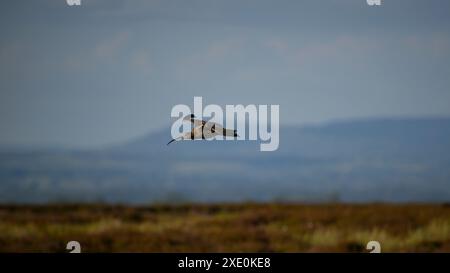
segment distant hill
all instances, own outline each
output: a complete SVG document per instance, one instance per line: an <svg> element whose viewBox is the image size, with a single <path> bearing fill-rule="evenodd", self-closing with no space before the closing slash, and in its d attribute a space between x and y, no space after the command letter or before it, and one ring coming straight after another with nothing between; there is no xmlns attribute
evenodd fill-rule
<svg viewBox="0 0 450 273"><path fill-rule="evenodd" d="M92 151L40 150L0 151L0 202L66 202L93 201L135 203L166 202L259 201L305 201L312 202L335 201L355 202L390 201L398 202L417 201L450 202L450 119L444 118L424 119L378 119L334 122L318 126L280 127L280 149L274 152L260 152L258 141L184 141L165 146L170 139L169 130L157 132L121 145Z"/></svg>

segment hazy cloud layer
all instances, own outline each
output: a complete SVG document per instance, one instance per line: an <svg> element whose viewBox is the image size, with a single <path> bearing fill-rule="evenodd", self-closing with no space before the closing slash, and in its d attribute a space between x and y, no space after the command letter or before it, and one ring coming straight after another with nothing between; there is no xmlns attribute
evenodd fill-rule
<svg viewBox="0 0 450 273"><path fill-rule="evenodd" d="M3 3L0 14L0 144L94 146L123 141L170 125L170 110L175 103L193 104L193 96L204 96L204 103L225 104L280 104L282 124L300 124L345 118L450 115L450 2L442 0L420 1L385 1L381 7L374 8L366 5L364 0L327 1L132 1L82 0L82 7L68 7L63 0L33 1L20 0Z"/></svg>

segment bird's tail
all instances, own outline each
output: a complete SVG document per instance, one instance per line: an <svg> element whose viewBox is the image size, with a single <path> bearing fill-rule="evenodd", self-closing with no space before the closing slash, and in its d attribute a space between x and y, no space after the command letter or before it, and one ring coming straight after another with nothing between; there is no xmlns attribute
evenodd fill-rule
<svg viewBox="0 0 450 273"><path fill-rule="evenodd" d="M238 137L237 130L229 129L223 129L223 135L226 136L234 137Z"/></svg>

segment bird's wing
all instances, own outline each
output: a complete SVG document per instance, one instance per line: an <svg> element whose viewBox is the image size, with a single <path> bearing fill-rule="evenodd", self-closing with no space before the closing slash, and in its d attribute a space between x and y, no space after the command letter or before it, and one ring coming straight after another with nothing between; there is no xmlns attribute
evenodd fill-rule
<svg viewBox="0 0 450 273"><path fill-rule="evenodd" d="M212 127L214 125L219 126L221 125L215 122L202 120L201 120L193 118L189 118L191 119L186 119L184 120L188 120L195 126L193 127L203 126L207 126Z"/></svg>
<svg viewBox="0 0 450 273"><path fill-rule="evenodd" d="M217 135L218 127L215 123L211 122L207 122L203 127L203 135L205 139L208 139L213 137Z"/></svg>
<svg viewBox="0 0 450 273"><path fill-rule="evenodd" d="M194 127L203 126L206 122L202 120L194 119L190 119L190 120Z"/></svg>
<svg viewBox="0 0 450 273"><path fill-rule="evenodd" d="M204 126L198 126L194 128L193 128L191 132L187 133L190 134L190 139L200 139L204 138L203 134L203 130Z"/></svg>
<svg viewBox="0 0 450 273"><path fill-rule="evenodd" d="M203 130L205 138L208 138L216 136L228 136L237 137L237 131L233 129L228 129L216 123L212 122L208 122L203 126L204 128Z"/></svg>

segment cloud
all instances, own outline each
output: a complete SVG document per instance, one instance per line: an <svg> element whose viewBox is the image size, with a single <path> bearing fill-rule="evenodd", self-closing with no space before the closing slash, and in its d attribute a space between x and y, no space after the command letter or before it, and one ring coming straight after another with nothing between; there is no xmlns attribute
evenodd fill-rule
<svg viewBox="0 0 450 273"><path fill-rule="evenodd" d="M152 68L152 63L150 55L148 51L144 50L137 50L131 54L130 61L130 67L133 68L137 69L145 74L149 74L153 69Z"/></svg>
<svg viewBox="0 0 450 273"><path fill-rule="evenodd" d="M205 57L210 60L227 58L226 57L242 47L242 40L238 38L232 38L234 39L229 39L216 41L210 44L207 49L206 52L207 52Z"/></svg>
<svg viewBox="0 0 450 273"><path fill-rule="evenodd" d="M17 42L11 42L6 44L0 44L0 63L2 64L0 67L0 71L2 71L2 74L15 69L19 68L19 64L27 58L24 57L29 50L23 43Z"/></svg>
<svg viewBox="0 0 450 273"><path fill-rule="evenodd" d="M118 55L125 46L129 41L130 40L130 36L129 32L127 32L121 31L123 32L118 32L117 34L110 38L102 41L97 44L94 49L94 55L99 58L110 58L115 56Z"/></svg>
<svg viewBox="0 0 450 273"><path fill-rule="evenodd" d="M65 56L64 65L65 63L66 68L79 70L80 69L85 69L105 65L105 63L109 64L115 62L128 63L131 68L149 69L150 65L150 58L148 52L144 50L134 48L131 32L122 30L113 33L108 36L99 37L91 48L86 49L80 48L73 50Z"/></svg>
<svg viewBox="0 0 450 273"><path fill-rule="evenodd" d="M423 52L433 53L432 54L437 57L449 56L450 52L450 36L448 33L438 32L434 32L426 35L411 35L407 36L402 39L402 46L418 51Z"/></svg>
<svg viewBox="0 0 450 273"><path fill-rule="evenodd" d="M303 46L293 50L292 57L299 64L303 64L309 62L314 62L334 59L345 58L358 55L367 54L376 50L379 50L382 45L380 42L375 39L369 37L347 36L339 36L332 40L324 42L320 42Z"/></svg>
<svg viewBox="0 0 450 273"><path fill-rule="evenodd" d="M229 38L216 40L207 44L202 48L184 57L177 60L177 65L175 66L176 74L179 78L188 79L196 76L200 76L211 67L217 69L221 67L230 65L230 59L242 55L245 44L244 39L239 36L235 36Z"/></svg>
<svg viewBox="0 0 450 273"><path fill-rule="evenodd" d="M277 38L272 38L264 42L264 46L265 46L278 52L286 52L289 48L288 43L285 41L281 39Z"/></svg>

